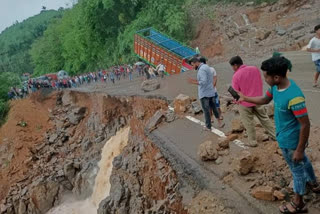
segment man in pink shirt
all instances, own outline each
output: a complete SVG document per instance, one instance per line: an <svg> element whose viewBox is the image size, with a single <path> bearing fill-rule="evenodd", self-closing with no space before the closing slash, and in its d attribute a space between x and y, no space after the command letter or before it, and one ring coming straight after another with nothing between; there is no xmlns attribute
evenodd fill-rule
<svg viewBox="0 0 320 214"><path fill-rule="evenodd" d="M229 62L235 72L232 79L232 86L235 91L238 91L248 97L259 97L263 96L263 83L259 69L257 67L244 65L242 59L238 56L234 56ZM248 141L247 145L253 147L257 146L254 116L258 118L261 124L268 133L271 138L275 140L275 129L266 112L266 110L263 106L259 106L248 102L241 101L239 104L239 109L241 120L243 124L246 129L248 137Z"/></svg>

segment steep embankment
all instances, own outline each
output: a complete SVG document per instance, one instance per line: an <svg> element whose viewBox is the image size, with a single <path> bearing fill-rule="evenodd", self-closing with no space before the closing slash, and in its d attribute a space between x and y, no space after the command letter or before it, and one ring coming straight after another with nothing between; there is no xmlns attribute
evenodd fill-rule
<svg viewBox="0 0 320 214"><path fill-rule="evenodd" d="M280 0L276 3L270 4L265 3L255 6L249 3L244 5L228 4L220 4L212 6L208 5L208 7L200 10L191 10L190 14L193 19L198 20L195 37L191 44L195 47L199 47L202 54L210 58L215 57L215 62L226 60L235 55L239 55L249 57L259 57L268 55L272 55L272 51L300 50L306 45L313 36L312 32L315 25L319 24L319 18L318 14L320 6L320 1L314 0Z"/></svg>
<svg viewBox="0 0 320 214"><path fill-rule="evenodd" d="M156 210L161 209L174 210L179 213L185 213L179 194L175 189L178 182L176 175L159 151L144 135L145 122L159 109L167 110L167 101L135 97L111 97L100 94L72 92L67 92L42 93L36 94L30 99L13 102L8 122L1 129L1 158L7 160L1 169L1 213L45 213L54 206L60 204L66 198L62 196L73 194L68 199L82 200L91 197L94 207L98 208L100 201L108 196L108 188L112 194L105 201L100 212L111 211L121 206L125 209L131 209L131 213L140 210ZM121 153L123 154L114 161L112 168L113 157ZM124 132L118 132L122 127L127 127ZM96 177L99 170L103 177ZM97 164L102 157L102 163ZM120 134L113 139L116 133ZM119 144L119 140L124 143ZM123 199L127 197L127 202Z"/></svg>

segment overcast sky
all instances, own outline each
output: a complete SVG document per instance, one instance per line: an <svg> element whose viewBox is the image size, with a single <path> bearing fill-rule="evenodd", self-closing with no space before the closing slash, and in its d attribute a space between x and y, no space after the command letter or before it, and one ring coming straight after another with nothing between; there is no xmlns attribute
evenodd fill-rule
<svg viewBox="0 0 320 214"><path fill-rule="evenodd" d="M60 7L66 7L66 3L70 6L73 4L71 3L76 1L74 0L0 0L0 32L4 30L7 27L11 26L16 20L20 22L29 17L37 14L41 12L42 6L48 7L46 8L48 9L57 9Z"/></svg>

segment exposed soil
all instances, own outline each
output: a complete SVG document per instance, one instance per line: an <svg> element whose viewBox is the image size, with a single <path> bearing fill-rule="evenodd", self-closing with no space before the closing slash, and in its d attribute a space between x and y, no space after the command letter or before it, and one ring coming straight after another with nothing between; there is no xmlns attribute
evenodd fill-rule
<svg viewBox="0 0 320 214"><path fill-rule="evenodd" d="M199 47L202 55L211 58L215 58L214 62L218 62L222 60L229 60L231 56L238 55L250 57L265 56L267 53L271 55L273 51L285 51L300 50L305 46L313 36L312 32L315 25L319 23L318 11L320 7L320 2L315 0L280 0L276 3L272 4L263 4L255 6L251 6L235 4L224 4L200 6L195 4L190 10L190 15L193 19L198 20L194 39L191 43L192 47ZM204 9L198 9L199 7Z"/></svg>
<svg viewBox="0 0 320 214"><path fill-rule="evenodd" d="M18 100L10 102L11 107L7 122L0 128L0 153L1 157L0 190L0 202L7 194L10 186L27 177L30 169L30 158L32 158L32 152L36 145L44 141L46 131L51 129L53 124L50 122L49 113L55 107L56 96L54 95L49 98L39 102L34 98L39 96L39 94L34 94L30 99ZM27 126L22 127L24 122Z"/></svg>

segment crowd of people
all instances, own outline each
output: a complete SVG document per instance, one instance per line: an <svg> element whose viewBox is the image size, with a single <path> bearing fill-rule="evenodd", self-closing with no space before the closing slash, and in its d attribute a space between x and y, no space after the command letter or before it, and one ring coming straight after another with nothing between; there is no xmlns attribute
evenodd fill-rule
<svg viewBox="0 0 320 214"><path fill-rule="evenodd" d="M143 77L145 79L150 79L160 77L164 78L165 72L165 67L161 60L158 66L155 68L148 64L140 61L133 65L126 65L114 66L106 70L100 70L100 71L77 75L72 77L65 77L61 79L53 79L49 77L35 78L31 78L25 82L21 88L13 87L9 90L8 95L8 99L18 99L26 97L27 95L36 91L42 88L51 88L55 89L60 90L68 88L74 88L93 83L101 82L104 83L110 83L114 84L118 81L125 79L132 81L135 76Z"/></svg>
<svg viewBox="0 0 320 214"><path fill-rule="evenodd" d="M264 61L261 66L265 82L271 87L263 94L263 83L260 71L257 67L244 64L242 58L239 56L232 57L229 62L234 72L231 82L232 82L231 93L235 99L235 103L239 105L239 111L241 120L247 132L248 138L246 145L250 147L257 147L254 116L256 116L270 137L272 139L277 141L282 153L284 159L287 163L292 173L294 196L290 203L283 204L279 207L280 213L308 213L308 208L302 197L306 194L306 189L308 188L315 193L320 193L320 186L315 175L313 167L304 150L308 147L310 128L310 122L304 94L294 80L288 78L288 72L292 71L292 65L290 61L279 53L274 53L270 59ZM190 78L188 83L198 85L198 95L201 103L205 118L206 130L211 130L211 114L213 113L216 118L221 121L221 114L218 110L217 91L215 87L216 78L215 80L216 73L214 69L209 67L204 60L196 56L190 60L190 63L197 72L197 79ZM315 36L309 43L307 50L312 53L312 60L315 64L316 68L313 87L317 87L320 74L320 24L314 28ZM266 110L263 106L274 100L274 114L275 126L268 116Z"/></svg>
<svg viewBox="0 0 320 214"><path fill-rule="evenodd" d="M31 78L23 83L22 87L13 87L9 90L8 95L8 99L17 99L24 98L28 95L40 89L45 88L52 88L58 90L69 88L74 88L89 84L101 82L104 83L110 83L114 84L118 81L125 79L132 81L133 79L135 69L136 70L141 70L147 66L143 63L135 65L126 65L114 66L106 70L101 70L96 72L92 72L78 75L70 77L65 77L60 79L43 76L42 78ZM141 76L145 76L145 74L137 71L137 75Z"/></svg>

